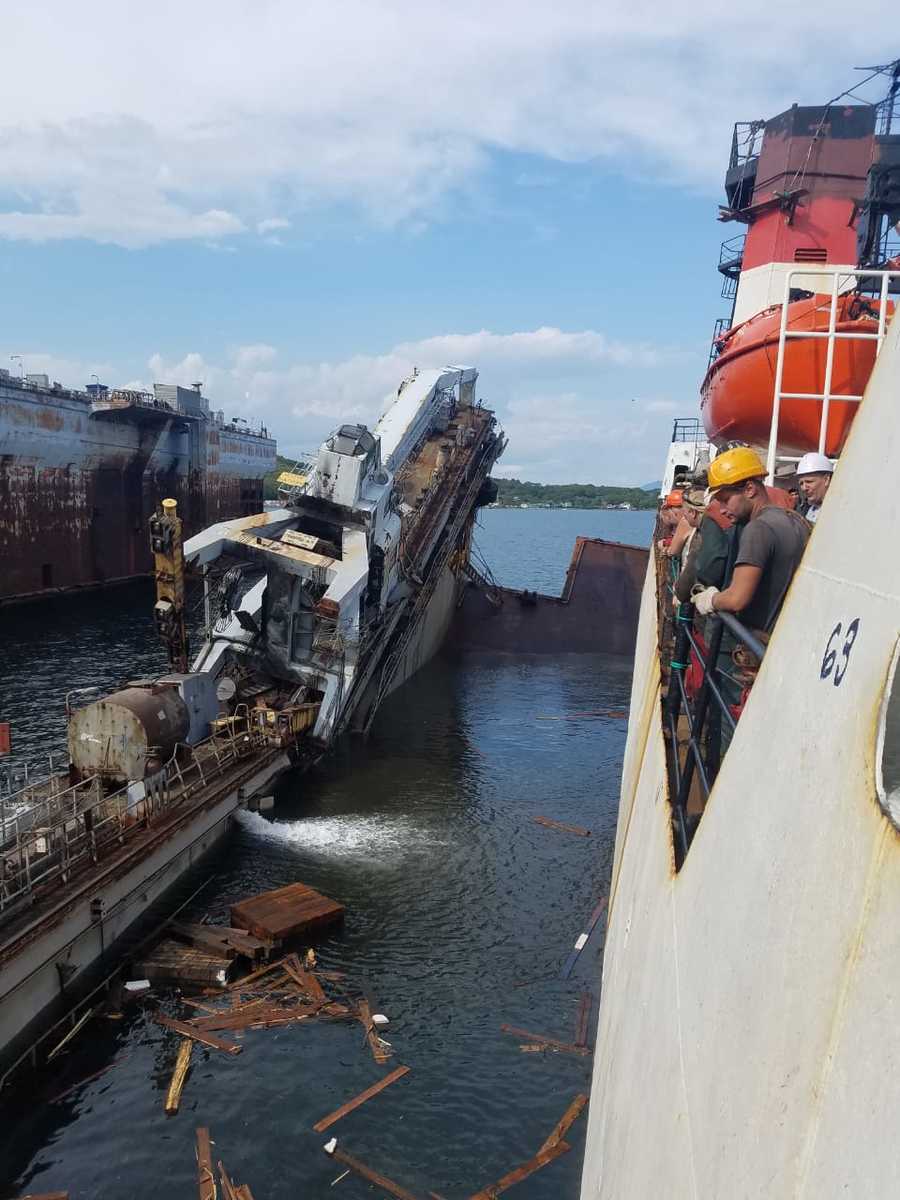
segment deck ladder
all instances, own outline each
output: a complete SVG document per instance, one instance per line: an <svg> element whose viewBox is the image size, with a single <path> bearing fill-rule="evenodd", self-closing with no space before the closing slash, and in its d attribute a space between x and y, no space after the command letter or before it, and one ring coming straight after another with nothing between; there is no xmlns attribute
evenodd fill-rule
<svg viewBox="0 0 900 1200"><path fill-rule="evenodd" d="M812 270L807 266L787 273L784 298L782 305L772 413L767 458L767 483L773 483L776 460L798 461L800 456L778 455L779 420L782 400L805 400L821 402L821 410L818 449L823 454L825 450L830 401L834 399L844 402L861 402L862 395L832 393L832 377L836 339L876 342L876 358L883 344L889 320L887 307L892 280L900 281L900 270L877 270L861 269L856 272L829 270ZM785 351L789 340L827 339L823 392L795 393L782 389ZM838 302L840 295L854 286L858 275L868 282L867 291L874 290L878 280L880 307L877 332L841 332L836 330ZM790 297L791 291L802 286L807 290L811 274L830 284L829 326L827 330L795 330L788 328Z"/></svg>

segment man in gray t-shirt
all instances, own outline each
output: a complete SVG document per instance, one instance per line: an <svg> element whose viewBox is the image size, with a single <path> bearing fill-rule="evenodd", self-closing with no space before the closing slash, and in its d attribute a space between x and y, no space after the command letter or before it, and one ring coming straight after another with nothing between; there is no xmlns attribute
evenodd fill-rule
<svg viewBox="0 0 900 1200"><path fill-rule="evenodd" d="M764 482L765 468L753 451L742 447L726 452L710 465L710 484L714 485L715 467L719 464L719 473L726 481L714 490L724 512L741 530L738 550L731 582L723 591L709 587L694 597L695 609L704 616L718 611L733 612L748 628L766 633L771 632L809 537L810 526L798 513L771 505ZM734 455L734 464L727 460Z"/></svg>

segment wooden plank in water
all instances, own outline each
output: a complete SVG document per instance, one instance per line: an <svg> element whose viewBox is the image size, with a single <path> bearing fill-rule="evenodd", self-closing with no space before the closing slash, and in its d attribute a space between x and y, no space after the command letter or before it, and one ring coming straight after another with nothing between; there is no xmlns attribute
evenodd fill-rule
<svg viewBox="0 0 900 1200"><path fill-rule="evenodd" d="M20 1199L22 1200L69 1200L69 1191L57 1191L48 1193L30 1193Z"/></svg>
<svg viewBox="0 0 900 1200"><path fill-rule="evenodd" d="M232 958L239 955L253 959L266 957L271 947L271 941L263 940L253 936L243 929L182 922L172 922L168 928L170 932L180 939L217 956Z"/></svg>
<svg viewBox="0 0 900 1200"><path fill-rule="evenodd" d="M414 1195L387 1177L372 1169L348 1153L335 1146L332 1150L325 1150L333 1158L363 1178L379 1187L399 1200L418 1200Z"/></svg>
<svg viewBox="0 0 900 1200"><path fill-rule="evenodd" d="M294 883L244 900L231 907L231 924L249 931L257 937L279 940L294 938L323 929L340 921L345 913L345 907L302 883Z"/></svg>
<svg viewBox="0 0 900 1200"><path fill-rule="evenodd" d="M544 816L538 816L534 818L535 822L549 828L567 832L583 837L591 837L591 831L585 828L560 822Z"/></svg>
<svg viewBox="0 0 900 1200"><path fill-rule="evenodd" d="M406 1066L400 1066L374 1084L316 1123L312 1128L317 1132L323 1132L333 1124L409 1072L410 1068Z"/></svg>
<svg viewBox="0 0 900 1200"><path fill-rule="evenodd" d="M511 1171L496 1183L472 1195L468 1200L493 1200L504 1191L523 1180L547 1164L571 1149L570 1144L564 1141L559 1141L554 1147L547 1151L536 1154L532 1159Z"/></svg>
<svg viewBox="0 0 900 1200"><path fill-rule="evenodd" d="M368 1001L360 1000L358 1007L359 1018L365 1029L367 1040L376 1063L384 1063L393 1055L393 1051L389 1044L377 1034L372 1018L371 1009Z"/></svg>
<svg viewBox="0 0 900 1200"><path fill-rule="evenodd" d="M268 964L255 970L237 981L229 985L227 991L240 991L249 990L248 985L255 982L269 974L279 969L284 976L284 959ZM264 986L268 988L270 984Z"/></svg>
<svg viewBox="0 0 900 1200"><path fill-rule="evenodd" d="M193 1044L192 1039L184 1038L179 1049L175 1067L166 1098L164 1109L167 1114L174 1114L178 1112L182 1092L189 1067Z"/></svg>
<svg viewBox="0 0 900 1200"><path fill-rule="evenodd" d="M593 995L588 989L581 993L576 1019L576 1028L575 1045L588 1045L588 1038L593 1001Z"/></svg>
<svg viewBox="0 0 900 1200"><path fill-rule="evenodd" d="M242 1046L218 1038L213 1034L198 1029L191 1025L159 1015L155 1015L154 1019L157 1023L180 1034L184 1037L190 1038L212 1048L234 1055L240 1054Z"/></svg>
<svg viewBox="0 0 900 1200"><path fill-rule="evenodd" d="M199 1127L196 1131L197 1180L198 1184L199 1200L216 1200L216 1187L211 1154L211 1142L208 1127Z"/></svg>
<svg viewBox="0 0 900 1200"><path fill-rule="evenodd" d="M562 1117L546 1140L539 1149L538 1154L543 1154L548 1152L561 1142L571 1126L581 1113L588 1102L588 1095L579 1093L573 1100Z"/></svg>
<svg viewBox="0 0 900 1200"><path fill-rule="evenodd" d="M596 907L589 918L586 930L581 933L576 940L573 948L566 960L561 971L561 979L568 979L577 960L606 907L607 900L605 896Z"/></svg>
<svg viewBox="0 0 900 1200"><path fill-rule="evenodd" d="M219 1017L199 1018L191 1023L191 1027L201 1032L222 1031L236 1031L258 1026L282 1025L308 1018L316 1013L316 1008L312 1006L297 1006L290 1008L263 1003L258 1006L248 1006L236 1012L226 1010Z"/></svg>
<svg viewBox="0 0 900 1200"><path fill-rule="evenodd" d="M327 1003L327 997L319 981L314 974L304 968L296 954L290 954L284 961L284 968L300 987L316 1001L322 1004Z"/></svg>
<svg viewBox="0 0 900 1200"><path fill-rule="evenodd" d="M501 1028L501 1032L527 1040L533 1046L538 1046L542 1049L549 1048L586 1056L589 1052L588 1047L564 1042L546 1035L536 1033L505 1024Z"/></svg>
<svg viewBox="0 0 900 1200"><path fill-rule="evenodd" d="M187 945L174 939L167 939L157 944L152 950L144 953L135 967L137 974L152 981L175 981L202 984L225 984L234 968L232 959Z"/></svg>

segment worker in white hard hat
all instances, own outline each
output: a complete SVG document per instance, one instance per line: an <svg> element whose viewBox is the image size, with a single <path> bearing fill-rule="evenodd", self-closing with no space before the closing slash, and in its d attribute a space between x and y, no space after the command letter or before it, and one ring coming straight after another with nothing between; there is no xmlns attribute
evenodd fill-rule
<svg viewBox="0 0 900 1200"><path fill-rule="evenodd" d="M811 452L804 455L797 464L797 475L800 489L806 502L805 518L812 524L816 522L826 493L830 485L834 469L834 463L822 453Z"/></svg>

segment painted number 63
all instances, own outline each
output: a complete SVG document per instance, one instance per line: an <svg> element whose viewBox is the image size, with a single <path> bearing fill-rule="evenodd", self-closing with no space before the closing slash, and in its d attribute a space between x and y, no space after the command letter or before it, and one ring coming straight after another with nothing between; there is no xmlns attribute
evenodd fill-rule
<svg viewBox="0 0 900 1200"><path fill-rule="evenodd" d="M820 671L820 679L826 680L833 675L834 686L840 686L846 673L851 652L858 634L860 623L860 618L856 617L847 626L841 646L842 623L838 622L828 640Z"/></svg>

